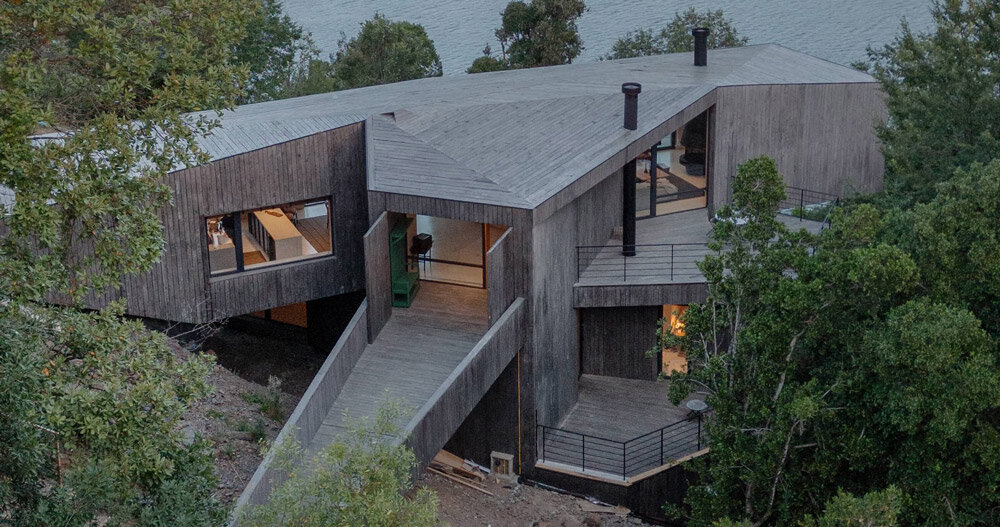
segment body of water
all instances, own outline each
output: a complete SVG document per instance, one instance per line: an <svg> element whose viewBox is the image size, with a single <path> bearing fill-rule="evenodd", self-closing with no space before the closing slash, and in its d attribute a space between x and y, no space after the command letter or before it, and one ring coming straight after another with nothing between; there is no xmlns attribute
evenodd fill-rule
<svg viewBox="0 0 1000 527"><path fill-rule="evenodd" d="M926 30L932 25L930 0L632 0L587 0L588 10L578 22L579 30L585 49L576 61L591 61L608 52L616 38L635 28L659 28L669 23L674 13L692 7L699 9L722 9L751 44L776 43L822 58L843 64L864 58L867 45L879 46L888 42L898 33L901 19L905 17L915 30ZM487 44L500 50L492 31L500 24L500 14L508 0L285 0L285 9L290 16L312 34L316 44L325 54L335 50L342 32L350 36L356 34L362 22L378 11L395 20L405 20L423 25L434 42L442 61L445 74L462 73Z"/></svg>

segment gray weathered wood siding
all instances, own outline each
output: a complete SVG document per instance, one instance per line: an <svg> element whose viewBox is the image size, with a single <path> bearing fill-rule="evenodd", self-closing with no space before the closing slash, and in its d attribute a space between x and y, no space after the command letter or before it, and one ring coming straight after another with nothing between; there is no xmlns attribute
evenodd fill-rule
<svg viewBox="0 0 1000 527"><path fill-rule="evenodd" d="M427 464L455 432L516 355L525 342L525 328L526 322L525 303L523 299L517 299L499 318L435 393L417 412L411 419L404 431L406 445L413 449L420 464Z"/></svg>
<svg viewBox="0 0 1000 527"><path fill-rule="evenodd" d="M613 172L596 186L534 227L532 241L532 293L534 300L532 314L535 406L540 424L555 425L575 401L580 368L577 312L574 308L573 284L576 278L576 246L581 245L593 245L604 244L621 220L621 178L619 172Z"/></svg>
<svg viewBox="0 0 1000 527"><path fill-rule="evenodd" d="M391 275L389 251L389 214L382 212L364 236L366 286L368 303L368 342L372 344L378 334L388 321L392 311Z"/></svg>
<svg viewBox="0 0 1000 527"><path fill-rule="evenodd" d="M529 317L535 303L531 295L532 265L532 210L521 209L417 196L371 191L369 195L369 215L372 222L384 211L403 214L417 214L498 225L509 227L504 244L503 287L510 296L524 298L525 309ZM535 407L534 346L530 336L533 330L530 323L525 325L527 340L521 352L519 365L517 398L500 400L496 405L520 405L520 452L522 459L533 459L535 446L532 440L535 423ZM470 438L488 432L489 427L475 426L475 422L484 423L483 415L474 413L467 422ZM497 394L507 394L507 390L495 390ZM493 402L488 402L481 407L490 407Z"/></svg>
<svg viewBox="0 0 1000 527"><path fill-rule="evenodd" d="M686 284L619 285L583 286L574 286L575 306L579 308L628 306L641 306L675 304L683 305L702 302L707 298L708 288L707 283L690 283Z"/></svg>
<svg viewBox="0 0 1000 527"><path fill-rule="evenodd" d="M514 250L507 250L507 240L513 238L511 229L508 229L487 252L486 258L487 280L487 298L489 309L489 320L492 325L506 310L516 297L516 284L507 271L508 267L515 268L516 264Z"/></svg>
<svg viewBox="0 0 1000 527"><path fill-rule="evenodd" d="M881 190L884 162L874 130L874 124L885 119L886 112L882 94L877 84L871 83L837 84L767 85L721 87L717 89L716 122L714 153L714 171L709 200L717 206L730 198L730 183L739 164L759 155L767 155L776 159L778 167L788 185L818 191L842 195L852 189L868 192Z"/></svg>
<svg viewBox="0 0 1000 527"><path fill-rule="evenodd" d="M646 353L657 345L656 331L662 312L662 305L635 307L593 308L580 310L580 333L581 373L587 374L645 380L655 380L659 371L659 357L648 357Z"/></svg>
<svg viewBox="0 0 1000 527"><path fill-rule="evenodd" d="M121 292L128 298L128 312L133 315L194 323L362 289L364 284L362 238L367 226L363 124L358 123L172 173L166 178L174 197L173 205L162 212L166 242L163 258L148 273L126 279ZM334 256L235 275L210 278L207 246L205 242L205 217L331 195Z"/></svg>

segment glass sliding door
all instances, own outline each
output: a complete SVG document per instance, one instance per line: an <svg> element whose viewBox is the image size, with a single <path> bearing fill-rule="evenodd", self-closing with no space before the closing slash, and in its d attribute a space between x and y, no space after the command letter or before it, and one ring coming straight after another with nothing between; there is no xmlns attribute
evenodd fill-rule
<svg viewBox="0 0 1000 527"><path fill-rule="evenodd" d="M636 158L636 218L645 218L707 207L707 193L710 152L709 135L709 111L706 111L686 123L680 128L664 138L653 147Z"/></svg>

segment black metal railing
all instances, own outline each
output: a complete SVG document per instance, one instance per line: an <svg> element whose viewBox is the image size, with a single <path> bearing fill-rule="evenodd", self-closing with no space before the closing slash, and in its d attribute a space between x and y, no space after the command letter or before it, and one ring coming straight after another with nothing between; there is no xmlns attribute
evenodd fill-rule
<svg viewBox="0 0 1000 527"><path fill-rule="evenodd" d="M582 472L599 473L624 480L659 467L701 450L705 444L703 421L709 418L711 414L698 413L654 431L626 441L618 441L591 435L539 425L537 429L540 461L544 463L556 463L575 468Z"/></svg>
<svg viewBox="0 0 1000 527"><path fill-rule="evenodd" d="M706 244L689 243L691 244L642 244L634 246L636 252L634 256L623 256L620 246L577 246L577 278L608 279L625 281L644 277L668 279L672 281L677 278L700 274L697 264L711 251Z"/></svg>
<svg viewBox="0 0 1000 527"><path fill-rule="evenodd" d="M779 203L778 209L780 214L796 217L802 220L810 220L824 222L828 221L829 215L838 204L840 199L838 195L789 186L786 189L786 199Z"/></svg>

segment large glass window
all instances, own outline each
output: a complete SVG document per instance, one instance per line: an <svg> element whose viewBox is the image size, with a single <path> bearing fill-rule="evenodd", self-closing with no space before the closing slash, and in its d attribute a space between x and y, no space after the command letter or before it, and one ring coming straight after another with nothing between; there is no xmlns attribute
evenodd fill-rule
<svg viewBox="0 0 1000 527"><path fill-rule="evenodd" d="M664 138L652 148L636 158L636 216L642 218L707 207L708 164L709 154L709 112L705 111L680 128Z"/></svg>
<svg viewBox="0 0 1000 527"><path fill-rule="evenodd" d="M307 259L332 254L331 206L329 198L324 198L291 203L207 218L206 223L210 268L213 275L235 272Z"/></svg>

